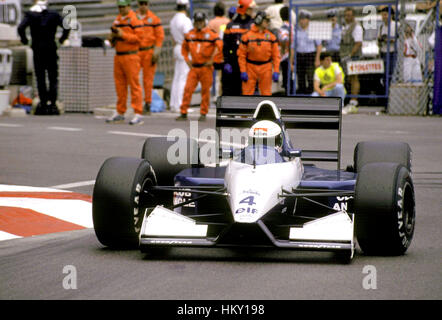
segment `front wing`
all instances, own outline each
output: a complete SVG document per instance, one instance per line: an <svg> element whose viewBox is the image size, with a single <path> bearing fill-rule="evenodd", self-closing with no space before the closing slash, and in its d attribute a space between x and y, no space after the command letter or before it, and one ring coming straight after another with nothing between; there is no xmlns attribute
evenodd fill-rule
<svg viewBox="0 0 442 320"><path fill-rule="evenodd" d="M152 210L146 209L140 234L140 247L143 251L149 247L168 246L201 247L222 247L237 246L260 247L274 247L286 249L333 251L352 251L354 247L354 217L342 211L296 226L287 226L288 239L279 239L271 232L269 226L263 220L259 220L255 223L236 223L232 222L222 227L217 235L207 233L210 226L158 205Z"/></svg>

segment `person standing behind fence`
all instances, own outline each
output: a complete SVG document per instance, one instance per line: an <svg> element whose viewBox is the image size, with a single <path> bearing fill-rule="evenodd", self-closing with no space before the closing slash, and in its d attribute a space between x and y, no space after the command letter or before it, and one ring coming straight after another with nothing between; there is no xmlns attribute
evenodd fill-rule
<svg viewBox="0 0 442 320"><path fill-rule="evenodd" d="M391 8L391 14L389 18L389 12L388 5L380 8L379 12L381 13L382 21L378 31L378 44L380 48L380 55L383 60L387 76L386 79L390 82L394 69L396 62L396 57L397 55L395 50L396 32L396 23L391 19L394 19L394 10L395 9ZM387 58L389 55L389 70L387 70ZM390 32L388 36L388 30L390 27ZM384 83L384 88L386 85Z"/></svg>
<svg viewBox="0 0 442 320"><path fill-rule="evenodd" d="M299 23L297 24L295 32L296 38L294 45L296 53L296 76L298 84L298 89L296 92L300 94L311 94L313 91L313 76L315 68L320 65L320 54L322 50L322 45L320 40L310 40L308 34L308 28L311 16L310 12L304 10L300 10L299 15Z"/></svg>
<svg viewBox="0 0 442 320"><path fill-rule="evenodd" d="M108 123L120 123L124 121L124 115L127 109L127 88L130 87L131 93L131 105L134 110L135 114L133 118L129 123L132 125L138 125L143 123L142 118L143 107L142 102L142 91L139 80L140 66L140 59L138 52L143 32L141 28L142 23L137 17L134 11L131 10L130 4L130 0L117 0L119 14L114 21L111 27L112 32L110 37L111 45L115 48L114 67L114 78L117 96L116 112L105 121Z"/></svg>
<svg viewBox="0 0 442 320"><path fill-rule="evenodd" d="M323 44L326 50L326 52L330 53L332 58L334 62L340 63L340 46L342 35L342 30L341 26L337 22L337 9L331 9L326 12L328 21L332 23L332 37L330 40L326 40Z"/></svg>
<svg viewBox="0 0 442 320"><path fill-rule="evenodd" d="M223 49L224 65L222 73L222 91L224 96L238 96L242 94L242 82L240 76L240 69L239 69L237 52L240 42L241 36L250 29L253 22L254 10L256 3L252 0L238 0L237 14L227 26L223 38Z"/></svg>
<svg viewBox="0 0 442 320"><path fill-rule="evenodd" d="M404 82L422 82L422 73L420 63L418 56L422 48L415 35L411 26L407 24L405 27L404 52L403 69L403 74Z"/></svg>
<svg viewBox="0 0 442 320"><path fill-rule="evenodd" d="M333 97L340 97L343 105L345 97L346 94L344 84L344 73L341 67L337 62L333 62L331 53L327 52L323 52L320 57L321 65L315 70L314 79L314 91L312 96Z"/></svg>
<svg viewBox="0 0 442 320"><path fill-rule="evenodd" d="M242 89L243 95L253 95L255 91L256 85L258 83L260 94L264 96L272 96L272 82L278 82L279 76L280 54L277 39L268 29L269 23L269 18L265 12L261 11L257 13L254 23L249 31L244 34L241 38L241 43L238 50L238 62L240 67L242 84ZM272 71L272 64L273 66L273 74Z"/></svg>
<svg viewBox="0 0 442 320"><path fill-rule="evenodd" d="M218 34L221 40L223 39L224 32L228 23L231 22L229 18L225 17L225 8L224 3L220 1L215 4L214 9L214 13L215 17L209 21L208 26L212 31ZM215 97L222 95L221 80L221 72L223 65L224 60L222 51L220 51L214 59L215 79Z"/></svg>
<svg viewBox="0 0 442 320"><path fill-rule="evenodd" d="M30 27L32 41L31 46L33 53L34 68L37 82L37 88L40 99L40 103L35 111L34 115L59 115L59 111L56 105L58 85L58 63L57 46L55 40L56 31L59 26L63 29L63 33L59 39L59 43L63 43L69 36L70 29L64 27L62 17L55 11L47 9L47 1L36 1L35 5L26 13L18 28L18 33L23 44L28 44L28 40L26 34L27 27ZM49 82L49 91L46 85L46 73L47 71Z"/></svg>
<svg viewBox="0 0 442 320"><path fill-rule="evenodd" d="M348 63L353 60L358 60L362 57L362 52L363 30L361 26L355 19L355 12L353 8L347 7L344 12L345 25L343 26L342 37L340 48L340 56L344 72L348 72ZM359 95L360 89L360 84L358 75L349 75L348 77L351 88L351 94L355 96ZM358 109L358 101L356 97L352 97L348 105L343 108L343 114L352 113L357 113Z"/></svg>
<svg viewBox="0 0 442 320"><path fill-rule="evenodd" d="M149 8L149 0L138 0L139 8L137 11L137 17L142 23L143 36L140 44L139 53L141 65L143 72L144 99L145 103L143 109L143 113L150 114L150 107L152 100L152 94L155 72L162 45L164 38L164 31L160 20Z"/></svg>
<svg viewBox="0 0 442 320"><path fill-rule="evenodd" d="M281 0L275 0L274 3L266 8L265 11L269 18L270 19L269 30L277 37L280 29L283 25L283 20L281 19L280 12L281 8L284 6L283 2L285 1Z"/></svg>
<svg viewBox="0 0 442 320"><path fill-rule="evenodd" d="M193 27L191 20L186 14L187 7L190 2L187 0L176 0L176 13L170 22L170 32L173 39L174 46L173 51L173 55L175 63L174 66L174 74L171 86L170 108L172 112L179 112L181 104L189 68L181 52L182 44L184 40L184 35L190 31Z"/></svg>
<svg viewBox="0 0 442 320"><path fill-rule="evenodd" d="M285 93L287 96L294 93L294 82L292 76L294 70L290 70L290 75L289 73L289 64L290 56L293 62L293 50L290 45L293 41L290 41L290 33L293 40L294 33L292 28L291 32L290 32L289 13L289 9L286 5L280 9L280 16L283 22L283 24L279 30L278 35L278 40L280 47L280 53L281 57L280 66L280 70L282 74L282 85L285 90ZM290 79L290 93L288 86L288 79Z"/></svg>
<svg viewBox="0 0 442 320"><path fill-rule="evenodd" d="M201 83L201 97L200 116L198 121L205 121L209 109L210 101L210 91L213 81L213 64L214 58L218 52L222 50L222 43L217 34L210 30L206 25L206 15L202 12L195 12L193 18L195 28L185 35L185 39L182 45L182 54L190 69L186 82L181 109L181 115L176 120L178 121L187 120L187 111L190 105L192 96L198 84Z"/></svg>

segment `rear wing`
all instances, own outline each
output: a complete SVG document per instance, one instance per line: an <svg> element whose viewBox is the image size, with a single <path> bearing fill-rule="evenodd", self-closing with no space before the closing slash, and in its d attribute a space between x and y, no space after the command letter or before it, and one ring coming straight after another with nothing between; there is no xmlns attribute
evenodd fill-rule
<svg viewBox="0 0 442 320"><path fill-rule="evenodd" d="M301 159L305 161L322 161L337 162L337 169L340 170L341 160L340 156L341 152L341 129L342 123L341 102L341 98L333 97L278 97L256 96L222 96L217 99L216 106L216 128L219 137L220 128L224 127L241 128L250 128L254 123L253 115L258 104L264 100L269 100L275 103L280 110L281 114L281 119L286 129L299 129L330 130L337 131L337 145L336 149L330 150L302 150L302 155Z"/></svg>

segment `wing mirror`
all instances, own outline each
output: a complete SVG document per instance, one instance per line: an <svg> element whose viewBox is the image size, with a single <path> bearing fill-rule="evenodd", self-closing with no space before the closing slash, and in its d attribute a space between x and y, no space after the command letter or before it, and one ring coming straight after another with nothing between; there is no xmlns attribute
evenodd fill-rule
<svg viewBox="0 0 442 320"><path fill-rule="evenodd" d="M225 159L232 159L233 157L234 152L233 149L228 149L220 148L219 151L220 158Z"/></svg>
<svg viewBox="0 0 442 320"><path fill-rule="evenodd" d="M290 158L301 157L302 153L302 151L300 150L290 150L289 152L289 156Z"/></svg>

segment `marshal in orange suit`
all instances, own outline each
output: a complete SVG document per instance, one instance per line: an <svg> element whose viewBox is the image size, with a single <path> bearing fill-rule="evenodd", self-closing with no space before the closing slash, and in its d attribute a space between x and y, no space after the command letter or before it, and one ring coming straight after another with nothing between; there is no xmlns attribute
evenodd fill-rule
<svg viewBox="0 0 442 320"><path fill-rule="evenodd" d="M138 19L134 11L131 10L129 0L117 0L119 14L114 21L111 28L112 32L110 38L112 45L115 49L114 66L114 77L117 96L117 101L116 112L111 118L107 119L107 123L115 123L124 121L124 115L127 109L126 103L127 101L127 88L129 85L131 92L131 105L134 110L135 116L129 124L142 124L141 115L143 111L142 100L142 90L139 82L140 60L138 52L142 35L141 23Z"/></svg>
<svg viewBox="0 0 442 320"><path fill-rule="evenodd" d="M238 54L238 61L241 73L242 87L242 91L243 95L253 95L257 83L261 95L267 96L271 96L272 92L272 80L278 83L279 75L280 56L278 44L276 37L268 30L269 19L265 12L259 11L255 17L255 21L250 30L241 37L241 42L237 52Z"/></svg>
<svg viewBox="0 0 442 320"><path fill-rule="evenodd" d="M194 17L194 28L190 32L186 34L182 47L182 54L190 69L186 82L181 109L181 114L176 120L187 120L187 111L189 107L193 93L199 81L201 84L201 96L200 116L199 121L204 121L208 112L210 103L210 92L213 81L213 66L214 58L218 52L222 52L222 42L216 33L206 26L207 22L206 15L202 12L195 12Z"/></svg>
<svg viewBox="0 0 442 320"><path fill-rule="evenodd" d="M158 59L161 52L161 49L164 38L164 31L161 23L161 19L152 12L149 8L149 0L138 0L139 9L136 11L138 19L143 23L141 28L143 31L139 51L140 60L143 71L144 101L144 114L150 114L150 106L152 99L152 91L154 82L154 78Z"/></svg>

